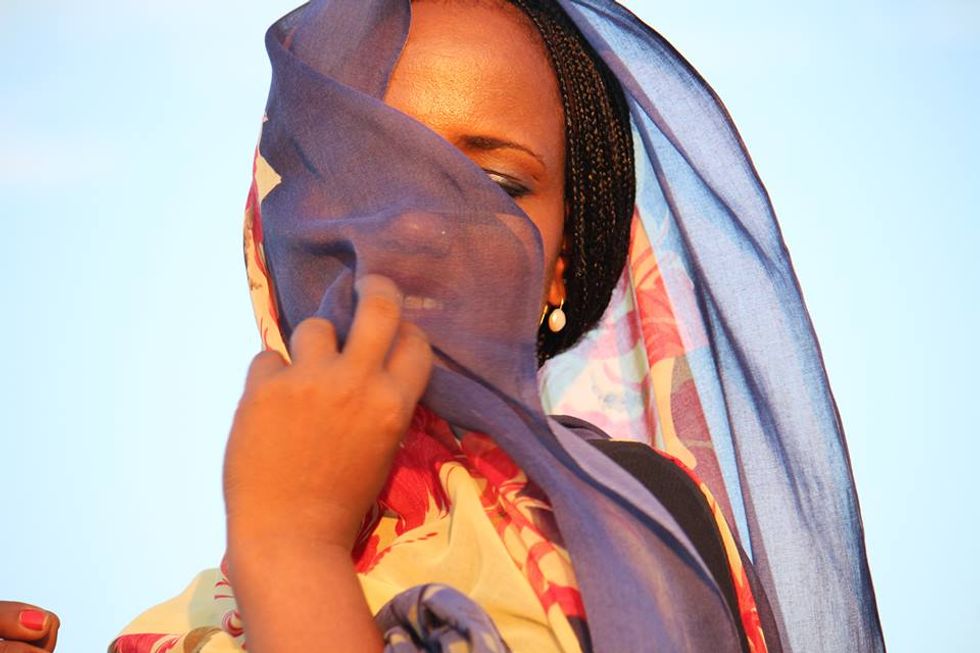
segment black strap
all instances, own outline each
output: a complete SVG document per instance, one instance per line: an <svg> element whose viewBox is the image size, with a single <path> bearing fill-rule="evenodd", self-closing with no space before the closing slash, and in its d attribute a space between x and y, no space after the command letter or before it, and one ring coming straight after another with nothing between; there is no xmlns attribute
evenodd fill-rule
<svg viewBox="0 0 980 653"><path fill-rule="evenodd" d="M671 514L694 545L715 581L721 589L738 631L743 651L748 651L748 644L741 619L736 593L722 539L713 515L704 495L687 474L673 462L659 455L649 445L639 442L616 440L590 439L589 442L632 475L652 493Z"/></svg>

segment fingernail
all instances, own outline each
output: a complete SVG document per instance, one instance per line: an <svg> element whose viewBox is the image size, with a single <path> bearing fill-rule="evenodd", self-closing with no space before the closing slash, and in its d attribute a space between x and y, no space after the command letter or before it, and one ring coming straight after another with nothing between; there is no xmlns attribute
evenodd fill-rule
<svg viewBox="0 0 980 653"><path fill-rule="evenodd" d="M30 630L39 631L43 631L46 618L46 613L36 610L26 609L28 610L22 610L19 614L19 621L22 626Z"/></svg>

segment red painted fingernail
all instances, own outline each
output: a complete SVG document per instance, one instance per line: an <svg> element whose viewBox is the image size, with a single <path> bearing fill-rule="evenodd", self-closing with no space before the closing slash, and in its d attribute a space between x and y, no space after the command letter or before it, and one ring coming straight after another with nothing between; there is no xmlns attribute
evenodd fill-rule
<svg viewBox="0 0 980 653"><path fill-rule="evenodd" d="M22 610L19 614L19 621L22 626L28 629L36 631L41 631L44 629L44 625L46 618L46 614L40 611L28 609L26 610Z"/></svg>

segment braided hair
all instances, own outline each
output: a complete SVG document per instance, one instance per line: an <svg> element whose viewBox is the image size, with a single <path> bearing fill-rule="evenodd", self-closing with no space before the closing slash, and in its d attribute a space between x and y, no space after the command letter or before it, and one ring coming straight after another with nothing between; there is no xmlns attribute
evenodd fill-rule
<svg viewBox="0 0 980 653"><path fill-rule="evenodd" d="M545 320L538 332L538 365L572 346L600 320L622 271L627 257L635 195L634 157L629 112L624 94L616 78L571 20L553 0L507 0L530 18L543 40L557 77L565 118L565 145L566 149L565 192L566 215L564 229L566 245L565 299L566 327L557 333L551 332Z"/></svg>

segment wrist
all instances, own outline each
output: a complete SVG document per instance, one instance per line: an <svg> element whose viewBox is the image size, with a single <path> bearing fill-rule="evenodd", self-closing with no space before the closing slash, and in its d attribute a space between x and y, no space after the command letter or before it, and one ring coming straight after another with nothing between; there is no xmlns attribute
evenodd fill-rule
<svg viewBox="0 0 980 653"><path fill-rule="evenodd" d="M232 556L273 556L312 557L343 552L348 558L351 554L352 544L329 529L315 528L309 529L254 522L238 523L228 520L226 535L227 553Z"/></svg>
<svg viewBox="0 0 980 653"><path fill-rule="evenodd" d="M272 507L254 507L248 511L228 509L226 517L226 530L229 547L289 548L295 550L306 548L336 547L351 552L362 519L355 520L351 515L338 511L332 511L321 506L314 509L305 510L294 507L290 510Z"/></svg>

